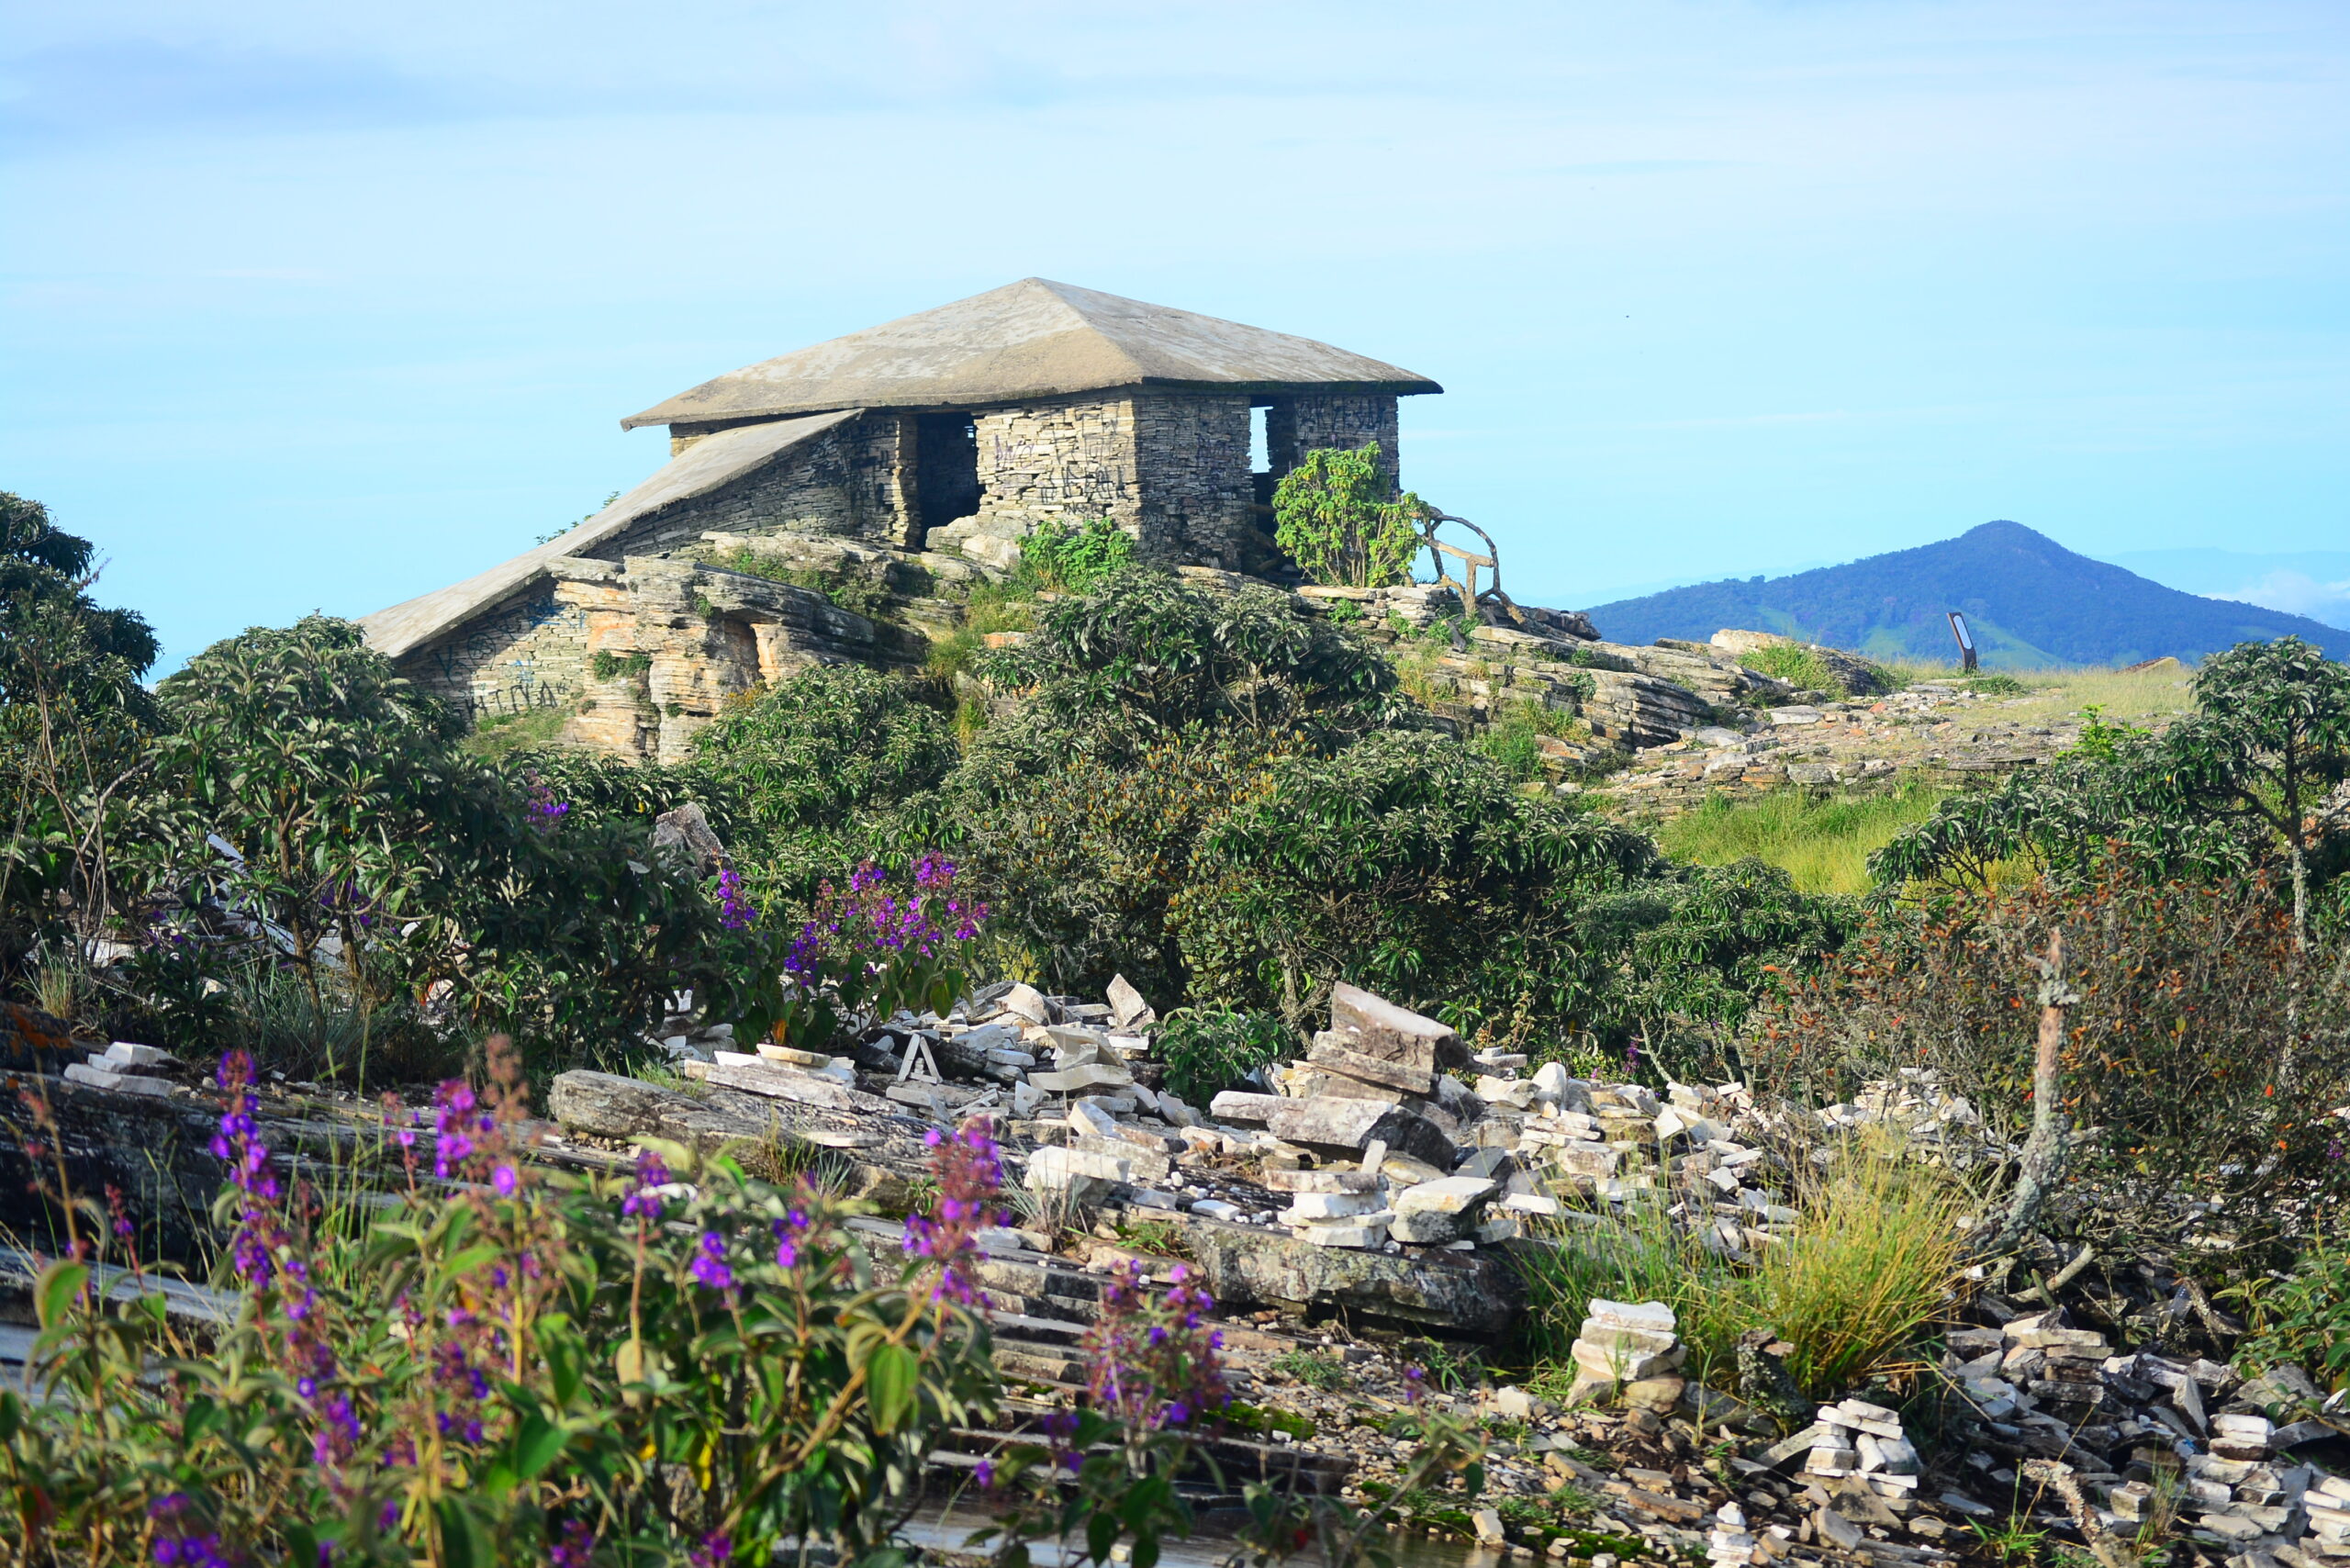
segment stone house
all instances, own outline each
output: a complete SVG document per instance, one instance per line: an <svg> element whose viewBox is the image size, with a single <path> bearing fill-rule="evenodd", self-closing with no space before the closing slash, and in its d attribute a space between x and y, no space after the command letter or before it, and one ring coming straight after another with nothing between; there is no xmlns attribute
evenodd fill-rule
<svg viewBox="0 0 2350 1568"><path fill-rule="evenodd" d="M914 663L923 655L922 622L951 626L955 610L934 588L1005 570L1038 524L1113 519L1149 560L1240 570L1260 561L1271 486L1310 449L1378 443L1394 481L1399 396L1442 390L1412 372L1309 340L1034 278L719 375L621 422L668 427L669 464L579 526L488 571L362 619L368 640L421 685L481 714L560 706L570 740L621 755L675 757L725 700L817 662ZM839 608L822 592L710 563L714 545L722 560L766 559L837 571L844 562L912 599L911 627L878 622Z"/></svg>

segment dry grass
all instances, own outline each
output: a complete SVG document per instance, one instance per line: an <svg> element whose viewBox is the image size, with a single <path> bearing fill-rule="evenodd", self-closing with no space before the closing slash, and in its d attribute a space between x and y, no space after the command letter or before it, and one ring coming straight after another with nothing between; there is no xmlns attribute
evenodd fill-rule
<svg viewBox="0 0 2350 1568"><path fill-rule="evenodd" d="M1855 1144L1842 1148L1826 1170L1794 1177L1801 1218L1791 1235L1768 1246L1750 1263L1729 1262L1678 1229L1659 1202L1632 1204L1612 1223L1560 1223L1519 1256L1529 1299L1522 1346L1547 1383L1569 1381L1568 1351L1592 1298L1664 1302L1674 1309L1693 1374L1724 1390L1736 1386L1735 1352L1740 1334L1766 1327L1795 1348L1785 1361L1792 1375L1815 1397L1834 1398L1901 1362L1949 1305L1964 1252L1959 1220L1975 1205L1950 1174Z"/></svg>
<svg viewBox="0 0 2350 1568"><path fill-rule="evenodd" d="M2003 669L1984 674L2010 677L2029 689L2025 696L1985 702L1981 711L2024 723L2048 722L2077 717L2087 705L2098 706L2107 722L2143 723L2192 711L2191 672L2183 669L2167 673L2129 674L2109 668ZM1927 680L1964 680L1956 666L1906 661L1886 666L1906 686Z"/></svg>

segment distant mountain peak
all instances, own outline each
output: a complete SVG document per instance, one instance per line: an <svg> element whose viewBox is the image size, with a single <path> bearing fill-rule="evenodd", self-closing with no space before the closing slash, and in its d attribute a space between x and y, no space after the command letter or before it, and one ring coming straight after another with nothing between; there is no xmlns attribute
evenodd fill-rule
<svg viewBox="0 0 2350 1568"><path fill-rule="evenodd" d="M2297 634L2339 658L2350 654L2350 634L2306 618L2237 601L2208 599L2166 588L2117 566L2085 557L2022 522L1995 519L1952 539L1775 578L1725 579L1594 607L1589 612L1604 635L1617 641L1644 644L1660 636L1703 640L1718 629L1737 627L1772 631L1881 657L1949 659L1953 652L1946 612L1966 614L1986 666L2015 667L2056 665L2124 665L2166 655L2190 661L2242 642Z"/></svg>

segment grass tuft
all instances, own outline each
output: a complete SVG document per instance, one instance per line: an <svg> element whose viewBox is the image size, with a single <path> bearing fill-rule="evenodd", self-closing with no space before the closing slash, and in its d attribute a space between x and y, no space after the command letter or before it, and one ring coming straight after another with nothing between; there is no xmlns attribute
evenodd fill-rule
<svg viewBox="0 0 2350 1568"><path fill-rule="evenodd" d="M1617 1218L1561 1223L1518 1253L1529 1303L1521 1347L1537 1363L1537 1380L1545 1389L1571 1379L1570 1349L1594 1296L1628 1302L1662 1301L1676 1313L1692 1374L1725 1390L1736 1386L1736 1344L1746 1331L1767 1327L1794 1348L1785 1361L1790 1372L1814 1397L1832 1399L1898 1362L1945 1309L1963 1259L1959 1218L1971 1208L1967 1193L1942 1170L1893 1159L1881 1151L1855 1145L1841 1148L1827 1171L1797 1178L1802 1217L1789 1236L1764 1248L1753 1263L1738 1263L1710 1251L1675 1225L1658 1197L1633 1204Z"/></svg>

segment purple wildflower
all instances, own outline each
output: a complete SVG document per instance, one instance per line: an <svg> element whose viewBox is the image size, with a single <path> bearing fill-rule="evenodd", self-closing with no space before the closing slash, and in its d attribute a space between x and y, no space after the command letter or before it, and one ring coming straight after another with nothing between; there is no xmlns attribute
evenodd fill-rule
<svg viewBox="0 0 2350 1568"><path fill-rule="evenodd" d="M722 1568L733 1560L733 1544L730 1536L723 1532L712 1532L704 1536L688 1553L689 1568Z"/></svg>
<svg viewBox="0 0 2350 1568"><path fill-rule="evenodd" d="M657 1189L670 1182L670 1174L661 1158L650 1148L641 1148L636 1160L633 1188L621 1205L622 1215L647 1221L659 1220L665 1202Z"/></svg>
<svg viewBox="0 0 2350 1568"><path fill-rule="evenodd" d="M735 1283L733 1271L726 1261L724 1238L716 1231L705 1231L700 1238L699 1252L689 1270L695 1280L705 1289L712 1291L731 1291Z"/></svg>
<svg viewBox="0 0 2350 1568"><path fill-rule="evenodd" d="M721 906L721 924L727 930L745 930L756 921L757 911L744 894L741 879L732 867L722 867L717 882L717 890Z"/></svg>
<svg viewBox="0 0 2350 1568"><path fill-rule="evenodd" d="M940 1270L933 1293L934 1300L950 1300L968 1306L982 1303L976 1277L977 1232L1003 1220L992 1204L1002 1187L1002 1169L989 1118L978 1116L950 1137L934 1129L927 1136L939 1190L935 1215L911 1215L905 1225L903 1249L909 1255L930 1259Z"/></svg>
<svg viewBox="0 0 2350 1568"><path fill-rule="evenodd" d="M549 1545L549 1568L588 1568L596 1541L594 1532L583 1520L565 1520L557 1537Z"/></svg>

